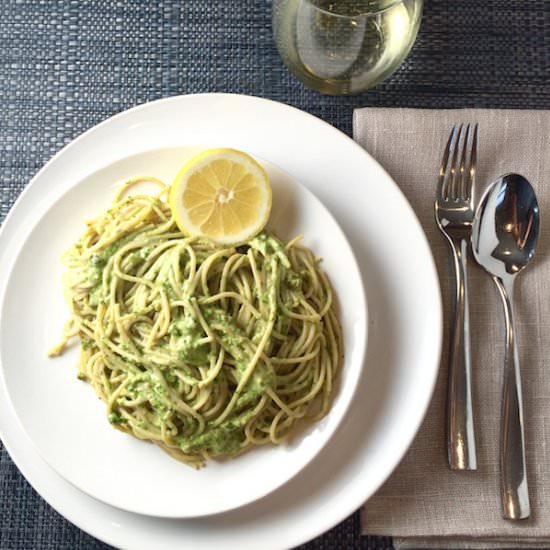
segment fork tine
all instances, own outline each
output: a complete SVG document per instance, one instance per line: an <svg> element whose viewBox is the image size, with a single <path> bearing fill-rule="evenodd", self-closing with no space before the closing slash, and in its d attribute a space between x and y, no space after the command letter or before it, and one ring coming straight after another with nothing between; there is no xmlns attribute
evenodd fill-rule
<svg viewBox="0 0 550 550"><path fill-rule="evenodd" d="M444 152L441 162L440 167L438 183L437 188L437 200L441 201L446 200L449 194L449 188L448 184L449 180L446 176L449 159L454 137L456 130L456 124L452 129L449 136Z"/></svg>
<svg viewBox="0 0 550 550"><path fill-rule="evenodd" d="M469 178L469 173L466 173L466 163L467 151L470 133L470 124L466 125L466 129L462 145L462 149L460 162L459 171L457 178L456 191L457 192L456 197L459 198L466 199L466 188L470 185Z"/></svg>
<svg viewBox="0 0 550 550"><path fill-rule="evenodd" d="M450 167L450 177L451 179L449 185L449 195L452 200L458 200L458 191L457 187L458 179L457 173L458 163L458 153L462 135L463 125L462 123L459 127L457 136L454 145L453 149L451 162Z"/></svg>
<svg viewBox="0 0 550 550"><path fill-rule="evenodd" d="M474 126L472 142L471 147L470 159L468 183L468 187L465 193L465 200L467 200L473 205L474 198L475 194L475 180L477 165L477 154L478 132L478 126L477 122Z"/></svg>

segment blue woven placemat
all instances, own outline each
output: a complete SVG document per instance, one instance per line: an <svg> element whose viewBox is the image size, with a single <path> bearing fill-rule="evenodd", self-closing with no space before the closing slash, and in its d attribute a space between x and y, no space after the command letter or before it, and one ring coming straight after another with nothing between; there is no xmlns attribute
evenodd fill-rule
<svg viewBox="0 0 550 550"><path fill-rule="evenodd" d="M426 0L425 15L417 44L404 66L389 80L368 93L352 98L325 97L309 90L293 79L283 67L272 43L270 15L271 3L263 0L4 0L0 1L0 221L31 177L54 153L80 133L113 114L143 102L175 94L220 91L250 94L275 99L311 112L350 134L352 109L356 106L481 107L550 108L550 2L546 0ZM67 550L109 548L65 521L29 487L0 444L0 550ZM388 538L360 537L357 513L331 531L302 547L308 549L392 548Z"/></svg>

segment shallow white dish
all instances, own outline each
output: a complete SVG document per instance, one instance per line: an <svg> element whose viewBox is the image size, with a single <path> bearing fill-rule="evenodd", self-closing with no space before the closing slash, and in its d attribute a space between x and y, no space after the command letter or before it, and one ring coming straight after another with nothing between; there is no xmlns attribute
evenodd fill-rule
<svg viewBox="0 0 550 550"><path fill-rule="evenodd" d="M242 548L279 548L296 546L330 528L348 516L376 491L402 458L423 419L437 376L441 343L442 319L438 280L430 249L415 215L394 182L372 158L352 140L319 119L284 105L252 97L210 94L171 98L139 107L111 119L83 135L62 152L41 172L49 177L39 186L31 186L21 197L6 222L0 237L0 285L6 284L6 269L17 253L17 235L31 228L33 209L63 181L64 172L77 158L82 160L81 178L85 177L85 161L109 163L124 155L191 142L229 145L273 161L313 191L331 211L347 235L362 269L368 269L366 288L369 299L369 340L366 365L356 397L338 432L315 460L289 483L258 502L222 515L186 520L168 520L134 515L108 506L83 494L58 476L41 459L8 405L5 387L0 383L0 432L5 445L21 471L44 498L72 522L97 537L118 547L144 549L153 547L215 549L223 545Z"/></svg>
<svg viewBox="0 0 550 550"><path fill-rule="evenodd" d="M286 445L260 447L231 460L209 462L205 468L198 470L185 466L154 446L114 430L107 421L104 403L98 399L90 386L76 378L79 345L71 346L61 357L54 359L46 357L47 350L58 341L70 313L62 293L60 256L85 230L85 222L109 208L120 182L137 175L150 175L171 183L183 164L200 150L192 147L160 149L129 156L99 169L90 163L91 175L75 182L68 169L63 180L41 205L43 213L30 233L20 235L21 245L4 292L0 297L0 369L14 409L22 425L44 459L64 478L93 497L125 510L152 516L177 518L194 517L223 512L254 501L280 487L310 462L335 432L351 402L363 365L367 332L365 298L359 269L344 235L328 211L313 194L272 164L263 162L272 182L273 204L268 229L286 241L303 234L302 242L323 259L322 266L332 282L339 305L345 352L341 375L332 408L325 418L304 428ZM37 177L33 185L40 186L45 175Z"/></svg>

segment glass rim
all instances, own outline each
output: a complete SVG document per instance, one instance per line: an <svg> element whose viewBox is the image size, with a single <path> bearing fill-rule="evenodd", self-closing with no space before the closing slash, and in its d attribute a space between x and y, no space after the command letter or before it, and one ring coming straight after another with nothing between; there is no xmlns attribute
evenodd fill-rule
<svg viewBox="0 0 550 550"><path fill-rule="evenodd" d="M359 17L365 17L377 15L391 8L395 5L404 1L404 0L382 0L371 0L374 5L372 8L368 8L363 11L359 11L353 15L340 13L337 11L332 11L316 5L316 0L303 0L306 2L318 11L332 17L339 17L347 19L351 19ZM380 4L377 9L376 4Z"/></svg>

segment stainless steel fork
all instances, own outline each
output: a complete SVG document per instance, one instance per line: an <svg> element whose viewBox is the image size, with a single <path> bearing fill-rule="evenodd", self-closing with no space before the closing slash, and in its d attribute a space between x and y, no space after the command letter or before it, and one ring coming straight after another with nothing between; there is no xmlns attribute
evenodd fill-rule
<svg viewBox="0 0 550 550"><path fill-rule="evenodd" d="M471 386L471 357L468 294L467 257L474 214L474 188L476 168L478 131L477 123L472 130L468 123L465 129L463 125L453 127L442 158L437 187L435 206L435 215L438 226L445 236L452 251L456 283L453 321L451 331L449 358L449 371L447 417L447 444L449 467L454 470L477 470L477 464Z"/></svg>

